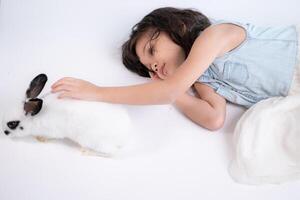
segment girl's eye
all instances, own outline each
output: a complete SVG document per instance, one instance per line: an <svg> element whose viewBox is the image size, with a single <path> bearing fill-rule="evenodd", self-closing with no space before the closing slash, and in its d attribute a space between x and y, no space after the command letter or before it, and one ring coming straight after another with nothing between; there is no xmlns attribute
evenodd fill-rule
<svg viewBox="0 0 300 200"><path fill-rule="evenodd" d="M155 49L151 46L150 45L149 51L150 55L153 55L155 51Z"/></svg>

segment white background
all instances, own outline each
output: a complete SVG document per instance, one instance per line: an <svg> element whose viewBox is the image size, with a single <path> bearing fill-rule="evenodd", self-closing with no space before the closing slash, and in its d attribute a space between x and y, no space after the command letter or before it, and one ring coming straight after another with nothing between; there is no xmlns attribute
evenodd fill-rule
<svg viewBox="0 0 300 200"><path fill-rule="evenodd" d="M193 123L171 105L147 106L126 106L134 123L133 135L138 142L134 151L126 157L115 159L110 159L98 157L82 156L74 144L67 141L54 141L44 144L31 139L12 141L2 133L0 139L0 200L17 199L132 199L187 199L191 200L196 199L300 199L300 182L292 182L279 185L251 186L238 184L233 181L227 172L227 168L234 153L232 138L234 127L245 108L228 103L225 126L217 132L210 132ZM107 2L92 0L81 1L77 0L2 0L0 6L0 113L9 106L9 102L17 97L22 97L31 79L39 73L47 73L49 80L44 91L48 91L51 84L61 77L70 76L87 80L102 86L113 86L128 85L146 82L147 80L128 72L120 61L120 46L128 37L131 27L153 9L164 6L187 8L196 8L211 18L234 20L262 25L286 25L300 23L300 2L296 0L264 0L241 1L227 0L220 1L212 0L167 1L158 0L146 1L135 0L129 1L121 1L111 0Z"/></svg>

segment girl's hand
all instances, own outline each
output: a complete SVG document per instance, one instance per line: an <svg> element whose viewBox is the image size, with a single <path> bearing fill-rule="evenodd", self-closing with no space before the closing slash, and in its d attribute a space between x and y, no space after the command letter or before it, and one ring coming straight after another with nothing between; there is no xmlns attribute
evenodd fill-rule
<svg viewBox="0 0 300 200"><path fill-rule="evenodd" d="M51 86L52 90L51 91L52 93L61 92L58 98L70 98L84 100L92 100L90 101L96 100L96 95L99 89L99 87L89 82L79 79L68 77L64 77L56 82Z"/></svg>

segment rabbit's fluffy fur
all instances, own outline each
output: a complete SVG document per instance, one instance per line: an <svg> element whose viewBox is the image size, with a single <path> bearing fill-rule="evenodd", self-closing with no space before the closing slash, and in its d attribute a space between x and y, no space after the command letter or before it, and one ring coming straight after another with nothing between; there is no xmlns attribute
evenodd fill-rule
<svg viewBox="0 0 300 200"><path fill-rule="evenodd" d="M128 140L131 126L131 122L128 114L125 108L120 105L100 102L86 101L71 99L57 99L58 94L49 93L42 97L42 107L38 113L32 116L28 114L24 111L24 102L19 102L19 105L5 114L2 123L3 130L7 136L12 137L35 136L45 138L53 138L57 139L62 138L68 138L77 143L84 148L96 151L99 155L112 156L116 155L120 149Z"/></svg>

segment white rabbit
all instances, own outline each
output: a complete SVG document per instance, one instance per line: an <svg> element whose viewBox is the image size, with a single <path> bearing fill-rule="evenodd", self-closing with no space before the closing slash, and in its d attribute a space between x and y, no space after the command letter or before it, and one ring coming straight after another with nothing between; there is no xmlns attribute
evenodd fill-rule
<svg viewBox="0 0 300 200"><path fill-rule="evenodd" d="M128 114L125 108L120 105L100 102L86 101L71 99L58 99L56 93L46 93L42 98L37 98L47 81L47 76L44 74L40 74L32 80L29 87L26 92L26 100L21 102L8 112L4 114L2 125L4 133L9 137L16 137L33 136L40 140L55 138L53 139L67 138L77 143L88 152L94 151L94 154L102 156L115 156L119 151L128 141L131 128L131 122Z"/></svg>

